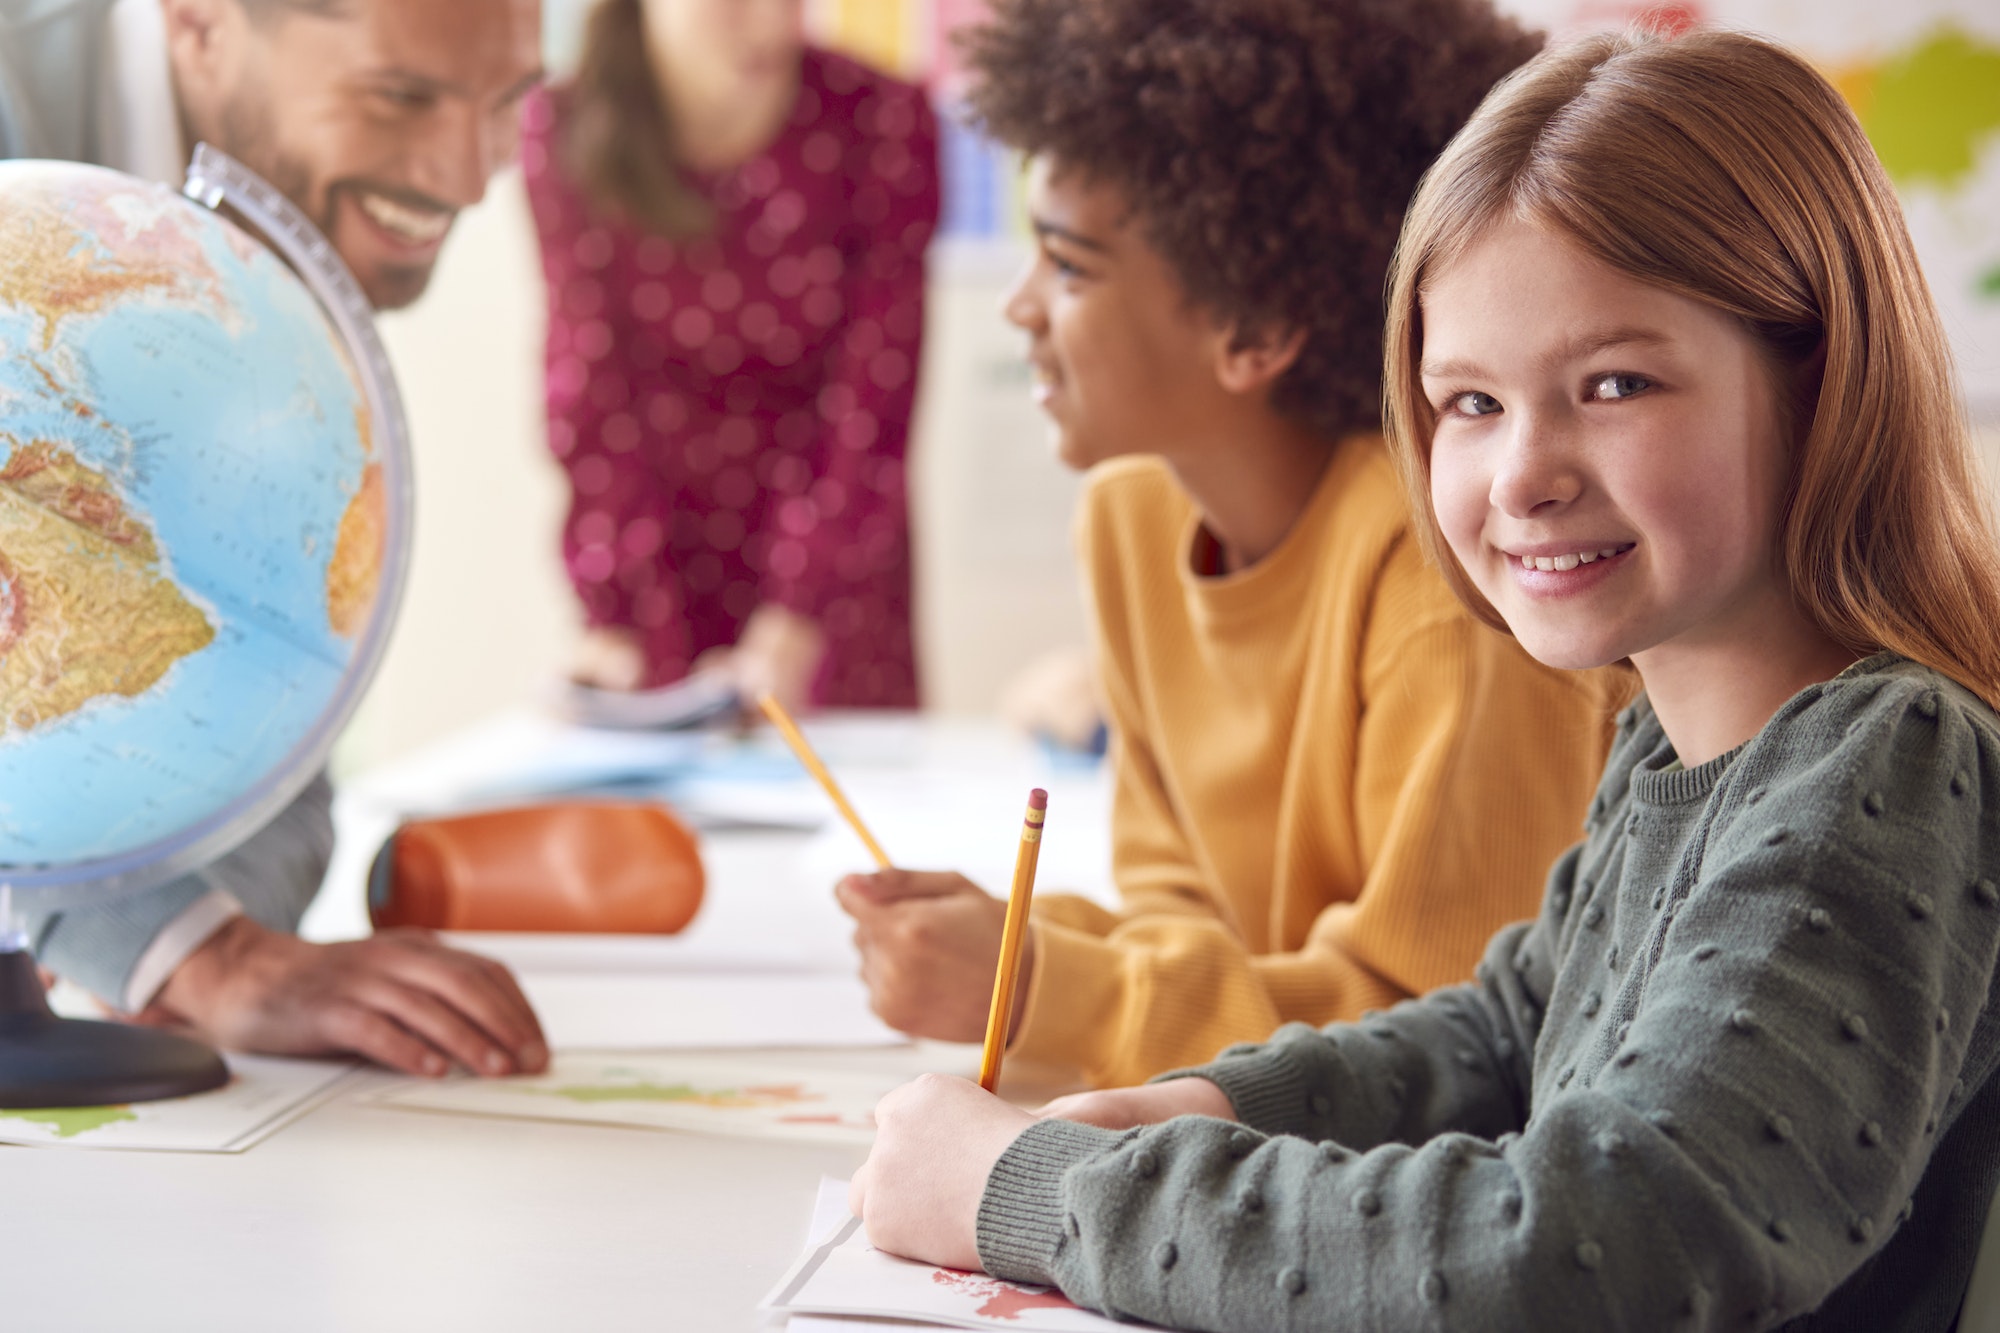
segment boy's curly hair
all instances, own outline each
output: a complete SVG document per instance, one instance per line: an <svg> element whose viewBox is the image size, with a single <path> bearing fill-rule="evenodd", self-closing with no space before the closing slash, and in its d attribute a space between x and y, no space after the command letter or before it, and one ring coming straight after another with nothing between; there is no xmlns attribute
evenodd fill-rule
<svg viewBox="0 0 2000 1333"><path fill-rule="evenodd" d="M1536 53L1540 40L1494 12L1488 0L993 0L991 19L961 39L975 80L968 99L974 122L998 139L1119 191L1195 305L1242 330L1305 329L1299 360L1273 388L1273 407L1332 436L1379 423L1385 279L1403 216L1423 173L1495 82Z"/></svg>

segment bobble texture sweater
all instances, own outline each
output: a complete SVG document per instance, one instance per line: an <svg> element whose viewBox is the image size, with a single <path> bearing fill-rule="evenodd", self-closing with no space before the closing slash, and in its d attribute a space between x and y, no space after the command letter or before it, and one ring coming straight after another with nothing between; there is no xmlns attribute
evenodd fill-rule
<svg viewBox="0 0 2000 1333"><path fill-rule="evenodd" d="M1474 981L1350 1024L1289 1028L1194 1071L1225 1089L1243 1124L1191 1116L1126 1133L1055 1121L1029 1128L993 1168L979 1214L980 1256L996 1275L1055 1283L1080 1303L1177 1327L1208 1330L1673 1329L1947 1330L1963 1297L2000 1161L2000 1019L1993 999L2000 930L2000 718L1939 674L1885 653L1796 696L1744 747L1684 771L1644 699L1626 711L1581 844L1554 866L1539 917L1496 935Z"/></svg>

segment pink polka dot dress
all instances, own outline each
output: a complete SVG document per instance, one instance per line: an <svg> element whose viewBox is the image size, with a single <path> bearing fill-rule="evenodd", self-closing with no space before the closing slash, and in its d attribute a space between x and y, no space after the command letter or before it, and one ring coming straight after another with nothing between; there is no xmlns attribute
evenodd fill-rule
<svg viewBox="0 0 2000 1333"><path fill-rule="evenodd" d="M573 487L562 543L566 566L591 624L631 628L643 642L649 686L678 680L703 650L734 644L751 611L769 601L816 620L829 643L814 701L834 706L911 707L917 704L905 463L923 321L924 254L940 211L935 119L922 92L837 55L808 49L795 111L770 149L729 171L687 178L711 203L716 224L709 234L677 242L601 217L558 161L561 92L532 99L525 114L524 166L540 241L548 295L547 398L550 446Z"/></svg>

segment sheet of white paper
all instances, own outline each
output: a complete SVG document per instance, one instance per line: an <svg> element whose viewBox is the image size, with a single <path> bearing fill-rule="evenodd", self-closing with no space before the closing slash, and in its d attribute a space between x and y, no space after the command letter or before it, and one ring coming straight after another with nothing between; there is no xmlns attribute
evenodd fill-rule
<svg viewBox="0 0 2000 1333"><path fill-rule="evenodd" d="M873 1140L873 1108L882 1096L907 1079L894 1075L808 1070L716 1057L652 1055L601 1056L558 1053L548 1074L524 1078L412 1081L394 1085L367 1099L372 1104L397 1109L863 1145Z"/></svg>
<svg viewBox="0 0 2000 1333"><path fill-rule="evenodd" d="M908 1044L908 1039L883 1024L869 1009L866 990L856 976L841 974L696 975L521 973L519 979L553 1051L638 1051L864 1047Z"/></svg>
<svg viewBox="0 0 2000 1333"><path fill-rule="evenodd" d="M807 1247L811 1248L828 1239L853 1216L848 1207L849 1182L823 1176L819 1181L807 1237Z"/></svg>
<svg viewBox="0 0 2000 1333"><path fill-rule="evenodd" d="M735 686L718 674L697 674L663 687L641 690L605 690L568 681L558 682L554 691L558 710L584 726L615 729L677 730L718 722L741 706Z"/></svg>
<svg viewBox="0 0 2000 1333"><path fill-rule="evenodd" d="M794 1313L787 1315L772 1315L783 1319L782 1328L789 1333L851 1333L855 1330L891 1330L895 1333L907 1333L911 1330L938 1329L938 1324L926 1321L858 1316L826 1315Z"/></svg>
<svg viewBox="0 0 2000 1333"><path fill-rule="evenodd" d="M808 1252L852 1219L847 1206L848 1182L823 1176L819 1184L812 1219L806 1239ZM788 1317L784 1327L791 1333L851 1333L855 1330L909 1330L935 1326L905 1320L795 1314Z"/></svg>
<svg viewBox="0 0 2000 1333"><path fill-rule="evenodd" d="M213 1153L240 1153L323 1100L355 1065L348 1062L295 1060L234 1054L224 1056L233 1078L220 1089L181 1098L98 1107L39 1110L0 1109L0 1143L74 1148Z"/></svg>
<svg viewBox="0 0 2000 1333"><path fill-rule="evenodd" d="M1115 1333L1151 1325L1116 1322L1075 1306L1054 1289L1008 1282L988 1276L916 1263L875 1250L867 1241L857 1218L835 1219L833 1209L845 1214L845 1183L823 1180L815 1209L814 1233L820 1236L785 1275L760 1308L791 1313L790 1333L805 1333L859 1327L901 1327L903 1321L978 1330L1007 1329L1025 1333ZM838 1319L812 1320L813 1315L842 1316Z"/></svg>

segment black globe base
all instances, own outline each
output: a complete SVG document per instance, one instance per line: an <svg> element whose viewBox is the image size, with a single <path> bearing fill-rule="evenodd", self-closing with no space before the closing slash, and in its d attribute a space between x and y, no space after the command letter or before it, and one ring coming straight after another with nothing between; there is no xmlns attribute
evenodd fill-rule
<svg viewBox="0 0 2000 1333"><path fill-rule="evenodd" d="M222 1086L229 1078L228 1068L214 1051L196 1041L162 1031L116 1023L58 1018L50 1009L32 956L25 950L0 950L0 1108L57 1108L130 1103L188 1095Z"/></svg>

